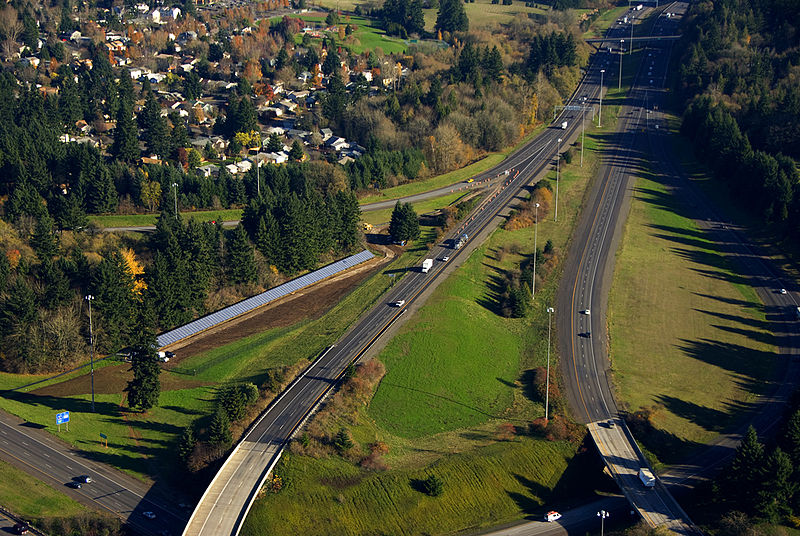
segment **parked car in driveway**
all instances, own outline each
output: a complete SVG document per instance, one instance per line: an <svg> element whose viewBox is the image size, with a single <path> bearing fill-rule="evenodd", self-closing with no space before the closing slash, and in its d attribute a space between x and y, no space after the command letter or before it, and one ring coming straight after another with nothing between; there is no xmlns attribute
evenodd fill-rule
<svg viewBox="0 0 800 536"><path fill-rule="evenodd" d="M563 516L559 513L555 511L550 511L545 514L544 519L544 520L548 522L552 522L556 521L562 517Z"/></svg>

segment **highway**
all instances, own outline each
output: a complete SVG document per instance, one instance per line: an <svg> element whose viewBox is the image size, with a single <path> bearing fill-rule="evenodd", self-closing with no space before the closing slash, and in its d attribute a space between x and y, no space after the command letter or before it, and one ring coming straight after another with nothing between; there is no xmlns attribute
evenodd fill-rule
<svg viewBox="0 0 800 536"><path fill-rule="evenodd" d="M32 425L4 413L0 413L0 457L76 500L120 517L140 534L159 534L163 531L172 534L178 534L188 518L188 512L180 512L174 498L160 492L158 486L150 486L106 465L85 458L36 425ZM75 490L66 485L82 475L90 475L93 481ZM148 511L153 512L157 517L151 520L142 515Z"/></svg>
<svg viewBox="0 0 800 536"><path fill-rule="evenodd" d="M620 112L616 133L609 143L608 155L590 192L589 200L578 224L557 298L557 322L562 359L561 363L571 407L576 417L586 423L602 457L626 497L650 526L664 526L679 534L698 534L697 530L663 484L659 483L652 489L645 488L638 477L639 467L646 467L647 463L623 421L617 418L618 411L608 373L606 322L607 299L619 237L629 208L632 186L641 167L642 148L647 137L640 134L648 127L648 93L652 87L662 87L669 61L670 45L659 42L643 56L632 87ZM675 29L688 4L677 1L666 9L679 15L669 18L660 15L652 29L655 36ZM599 55L606 68L615 70L625 56L601 51ZM624 39L631 27L614 25L609 32L609 40Z"/></svg>
<svg viewBox="0 0 800 536"><path fill-rule="evenodd" d="M185 529L183 535L237 535L258 491L279 457L285 443L342 375L349 364L361 358L373 344L408 310L419 305L418 300L437 280L449 265L456 263L503 220L499 215L508 209L522 189L551 165L558 147L566 148L568 140L577 136L580 130L579 111L563 112L556 120L555 125L567 120L568 128L550 127L498 166L475 177L475 181L500 177L484 200L458 229L454 230L442 244L432 248L428 256L435 261L429 273L422 273L418 268L409 270L388 293L383 301L366 312L353 328L323 354L296 380L283 393L251 428L229 457L204 494ZM600 76L599 70L590 65L582 82L573 94L570 102L586 96L591 105L598 96ZM469 242L460 249L453 249L454 241L463 234L468 234ZM400 301L404 303L399 307L392 304Z"/></svg>

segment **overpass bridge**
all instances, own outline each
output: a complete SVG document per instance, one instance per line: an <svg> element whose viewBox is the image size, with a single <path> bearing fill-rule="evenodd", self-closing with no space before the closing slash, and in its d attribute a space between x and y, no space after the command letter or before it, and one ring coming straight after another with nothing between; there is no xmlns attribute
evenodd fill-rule
<svg viewBox="0 0 800 536"><path fill-rule="evenodd" d="M701 532L691 521L687 515L658 478L655 486L651 488L645 487L639 479L638 472L640 468L650 468L623 419L614 418L587 424L588 429L607 468L632 506L651 527L664 527L672 532L686 536L701 536Z"/></svg>

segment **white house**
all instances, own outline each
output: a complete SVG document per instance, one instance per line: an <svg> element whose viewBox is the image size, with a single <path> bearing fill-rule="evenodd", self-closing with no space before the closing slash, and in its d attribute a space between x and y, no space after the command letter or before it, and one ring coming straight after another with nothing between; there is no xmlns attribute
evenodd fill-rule
<svg viewBox="0 0 800 536"><path fill-rule="evenodd" d="M237 164L229 164L225 166L225 168L231 175L235 175L239 173L239 168L235 165Z"/></svg>
<svg viewBox="0 0 800 536"><path fill-rule="evenodd" d="M243 160L241 161L240 161L235 164L236 166L239 170L239 172L244 173L248 171L253 168L253 163L249 160Z"/></svg>
<svg viewBox="0 0 800 536"><path fill-rule="evenodd" d="M288 154L282 151L275 153L267 153L266 158L268 162L276 164L282 164L288 162Z"/></svg>

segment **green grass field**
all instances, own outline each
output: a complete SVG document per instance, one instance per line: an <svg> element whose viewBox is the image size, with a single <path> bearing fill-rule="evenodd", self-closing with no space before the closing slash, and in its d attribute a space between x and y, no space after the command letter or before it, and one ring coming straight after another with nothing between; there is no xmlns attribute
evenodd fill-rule
<svg viewBox="0 0 800 536"><path fill-rule="evenodd" d="M726 258L726 245L713 243L706 234L697 229L691 217L700 217L679 200L675 200L657 175L647 173L637 181L636 194L618 257L609 307L612 367L619 396L633 409L657 405L656 425L689 445L698 442L707 442L741 416L741 411L757 399L766 381L772 377L778 357L774 352L774 339L768 329L762 305L747 280L738 276Z"/></svg>
<svg viewBox="0 0 800 536"><path fill-rule="evenodd" d="M628 9L627 6L619 6L614 8L604 11L594 22L589 30L583 34L583 38L599 38L604 36L607 29Z"/></svg>
<svg viewBox="0 0 800 536"><path fill-rule="evenodd" d="M356 54L361 54L367 51L373 51L379 48L386 54L404 53L408 46L404 40L386 35L385 31L379 27L379 21L353 15L343 15L342 24L350 24L356 27L355 31L343 40L339 40L338 35L334 35L340 45L346 47ZM292 15L292 16L318 25L325 26L325 16L313 15ZM298 44L302 41L302 34L297 34L295 38ZM345 9L343 5L339 8Z"/></svg>
<svg viewBox="0 0 800 536"><path fill-rule="evenodd" d="M5 462L0 461L0 505L13 505L13 512L26 519L34 519L53 516L68 517L80 514L87 510L84 506L39 480L31 478L28 474Z"/></svg>
<svg viewBox="0 0 800 536"><path fill-rule="evenodd" d="M126 227L155 225L159 214L136 214L134 215L106 215L90 216L88 220L102 228L117 227ZM181 211L180 214L183 219L195 219L201 221L226 221L241 219L242 209L230 209L228 210L213 210L185 212Z"/></svg>
<svg viewBox="0 0 800 536"><path fill-rule="evenodd" d="M461 191L430 199L411 204L417 214L425 214L450 205L455 202L464 197L469 192ZM391 219L391 215L394 209L394 208L383 209L377 211L363 212L361 220L374 225L388 223Z"/></svg>
<svg viewBox="0 0 800 536"><path fill-rule="evenodd" d="M456 170L424 180L416 181L382 190L378 193L368 195L359 199L359 204L363 205L375 202L390 200L417 194L461 182L487 170L500 163L509 152L499 152L487 156L479 161L460 169Z"/></svg>
<svg viewBox="0 0 800 536"><path fill-rule="evenodd" d="M314 460L285 454L282 471L288 483L281 493L266 495L256 502L245 522L242 535L284 534L331 535L376 534L375 528L380 526L380 534L406 535L451 533L453 527L460 531L486 527L546 511L546 504L561 481L576 448L566 443L550 443L523 438L512 442L495 444L469 453L450 457L428 468L382 472L366 472L338 458ZM439 497L430 497L415 489L416 482L431 474L439 476L444 482L444 493Z"/></svg>

